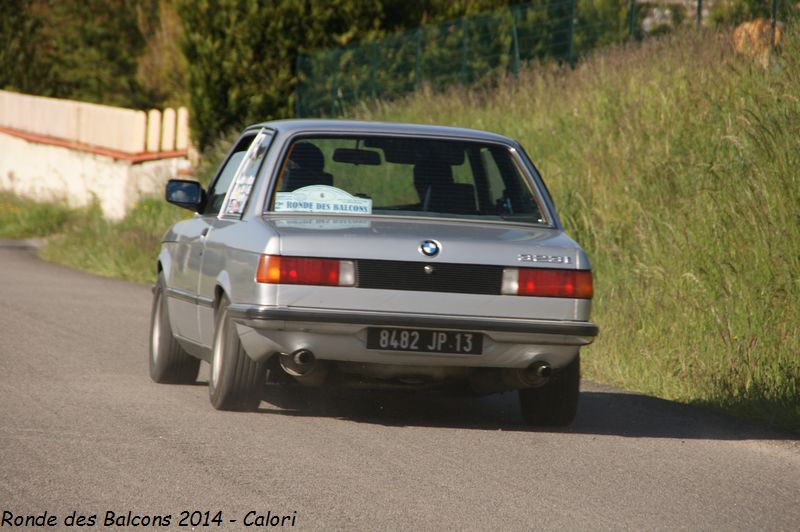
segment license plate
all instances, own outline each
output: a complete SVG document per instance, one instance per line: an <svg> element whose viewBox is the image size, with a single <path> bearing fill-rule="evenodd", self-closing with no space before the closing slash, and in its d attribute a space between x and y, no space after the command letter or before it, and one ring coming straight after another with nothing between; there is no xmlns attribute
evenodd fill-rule
<svg viewBox="0 0 800 532"><path fill-rule="evenodd" d="M441 353L466 354L477 355L482 354L483 335L478 333L454 331L445 331L417 329L376 328L372 327L367 329L367 348L378 350Z"/></svg>

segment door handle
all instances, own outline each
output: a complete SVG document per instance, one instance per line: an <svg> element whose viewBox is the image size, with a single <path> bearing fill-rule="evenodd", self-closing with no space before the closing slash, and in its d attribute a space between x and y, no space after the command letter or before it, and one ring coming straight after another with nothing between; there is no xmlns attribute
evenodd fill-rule
<svg viewBox="0 0 800 532"><path fill-rule="evenodd" d="M209 228L206 228L202 230L201 234L201 238L203 238L208 234L209 230Z"/></svg>

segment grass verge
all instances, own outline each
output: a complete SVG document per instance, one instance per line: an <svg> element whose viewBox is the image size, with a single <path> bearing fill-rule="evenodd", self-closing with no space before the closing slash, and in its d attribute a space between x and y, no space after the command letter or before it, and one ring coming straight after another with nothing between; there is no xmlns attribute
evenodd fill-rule
<svg viewBox="0 0 800 532"><path fill-rule="evenodd" d="M749 61L734 55L727 35L691 32L600 52L570 72L553 67L535 68L488 89L437 94L422 92L402 101L360 108L351 113L361 119L447 124L496 131L518 139L538 165L549 185L567 230L588 250L595 274L594 317L601 327L601 337L584 353L587 377L669 399L703 404L800 432L800 129L800 48L796 35L788 35L776 65L766 71Z"/></svg>
<svg viewBox="0 0 800 532"><path fill-rule="evenodd" d="M118 278L140 283L153 283L155 279L155 261L160 249L160 243L165 231L178 220L192 214L169 204L159 198L148 198L139 202L131 212L119 223L104 219L98 205L76 211L61 233L49 238L46 246L40 250L40 256L46 260L59 263L104 276Z"/></svg>
<svg viewBox="0 0 800 532"><path fill-rule="evenodd" d="M59 231L71 218L73 211L63 204L56 202L37 202L6 192L0 192L0 238L23 239L42 237Z"/></svg>

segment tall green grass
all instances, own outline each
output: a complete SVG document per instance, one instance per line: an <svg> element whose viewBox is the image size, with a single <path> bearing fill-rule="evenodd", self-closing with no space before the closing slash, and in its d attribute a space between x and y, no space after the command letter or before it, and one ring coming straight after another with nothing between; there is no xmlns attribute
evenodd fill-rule
<svg viewBox="0 0 800 532"><path fill-rule="evenodd" d="M155 262L159 252L161 240L166 230L174 223L192 213L168 204L159 198L148 198L139 202L131 212L120 222L106 221L98 205L76 211L71 220L64 227L62 232L49 238L47 244L39 253L42 258L103 276L119 278L140 283L153 283L155 279Z"/></svg>
<svg viewBox="0 0 800 532"><path fill-rule="evenodd" d="M800 431L800 89L800 48L797 37L789 34L777 63L766 72L746 58L735 57L726 34L682 33L598 53L570 71L554 67L535 67L486 89L438 94L423 91L407 99L353 110L357 118L446 124L492 130L519 139L539 167L550 188L566 229L586 248L593 263L595 279L594 319L601 325L601 336L585 353L584 366L590 378L671 399L704 404Z"/></svg>
<svg viewBox="0 0 800 532"><path fill-rule="evenodd" d="M51 234L60 230L70 219L72 212L66 205L58 202L36 202L8 192L0 192L0 238L23 239L41 237Z"/></svg>

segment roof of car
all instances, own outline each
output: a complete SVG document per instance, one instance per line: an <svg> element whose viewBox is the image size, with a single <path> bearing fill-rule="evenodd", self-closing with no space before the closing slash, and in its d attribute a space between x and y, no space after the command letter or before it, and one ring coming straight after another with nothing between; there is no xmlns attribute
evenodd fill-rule
<svg viewBox="0 0 800 532"><path fill-rule="evenodd" d="M512 139L495 133L465 128L401 123L337 120L329 119L290 119L272 121L255 124L249 128L264 127L276 130L281 133L291 134L312 132L325 133L352 133L417 135L452 137L476 139L506 143L515 143Z"/></svg>

